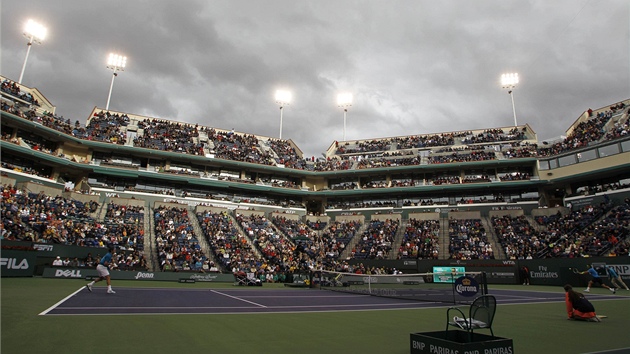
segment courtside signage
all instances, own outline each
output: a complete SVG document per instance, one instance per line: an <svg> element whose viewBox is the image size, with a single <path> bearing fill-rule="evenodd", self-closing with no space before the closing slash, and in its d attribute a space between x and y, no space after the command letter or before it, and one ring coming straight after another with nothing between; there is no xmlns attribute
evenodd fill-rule
<svg viewBox="0 0 630 354"><path fill-rule="evenodd" d="M2 277L13 276L33 276L35 268L36 259L37 257L35 252L8 250L3 250L0 259L0 268Z"/></svg>
<svg viewBox="0 0 630 354"><path fill-rule="evenodd" d="M57 269L55 272L55 277L68 278L82 278L81 270L75 269Z"/></svg>
<svg viewBox="0 0 630 354"><path fill-rule="evenodd" d="M455 280L455 291L460 295L466 297L472 297L477 295L480 289L479 284L474 278L466 276L461 276Z"/></svg>
<svg viewBox="0 0 630 354"><path fill-rule="evenodd" d="M7 268L5 269L27 269L29 268L29 264L27 260L23 258L24 259L12 258L7 258L4 257L0 258L0 266L3 266Z"/></svg>
<svg viewBox="0 0 630 354"><path fill-rule="evenodd" d="M457 330L415 333L410 333L410 354L514 354L513 342L512 339L487 335L480 333L474 333L475 341L469 341L468 332Z"/></svg>
<svg viewBox="0 0 630 354"><path fill-rule="evenodd" d="M175 272L156 272L134 271L121 271L113 270L110 273L112 280L131 280L154 281L175 281L179 282L182 277L196 281L215 282L234 282L234 278L233 274L212 273L197 273ZM58 278L89 279L98 277L97 271L93 268L66 268L46 267L43 272L43 277L48 278Z"/></svg>

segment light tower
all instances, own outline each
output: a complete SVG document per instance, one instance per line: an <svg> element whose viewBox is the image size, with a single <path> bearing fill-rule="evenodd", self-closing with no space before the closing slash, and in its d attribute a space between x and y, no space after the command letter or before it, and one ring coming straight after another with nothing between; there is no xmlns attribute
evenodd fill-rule
<svg viewBox="0 0 630 354"><path fill-rule="evenodd" d="M513 92L516 86L519 82L519 78L518 73L509 73L501 75L501 80L502 88L507 89L508 93L511 97L512 105L513 109L514 123L515 127L518 126L517 121L514 101Z"/></svg>
<svg viewBox="0 0 630 354"><path fill-rule="evenodd" d="M352 93L340 93L337 97L337 101L338 107L343 108L344 113L343 128L343 141L346 141L346 124L348 107L352 106L353 97Z"/></svg>
<svg viewBox="0 0 630 354"><path fill-rule="evenodd" d="M284 106L289 104L291 100L292 96L290 92L285 90L277 90L275 96L276 103L279 105L280 109L280 122L279 135L279 139L282 139L283 116L283 108Z"/></svg>
<svg viewBox="0 0 630 354"><path fill-rule="evenodd" d="M21 84L25 70L27 61L31 48L33 42L40 44L45 38L47 34L47 28L38 23L31 19L29 19L26 24L24 30L23 34L28 40L27 47L27 51L26 55L19 78L18 83Z"/></svg>
<svg viewBox="0 0 630 354"><path fill-rule="evenodd" d="M108 59L107 68L113 70L113 74L110 86L106 107L106 110L110 110L109 109L110 100L114 82L114 79L117 75L117 71L123 71L126 65L127 57L112 53L110 53Z"/></svg>

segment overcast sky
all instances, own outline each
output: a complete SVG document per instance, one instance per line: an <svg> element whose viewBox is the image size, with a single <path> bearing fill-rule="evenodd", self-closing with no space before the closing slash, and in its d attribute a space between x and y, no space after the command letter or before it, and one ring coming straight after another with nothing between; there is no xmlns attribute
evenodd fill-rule
<svg viewBox="0 0 630 354"><path fill-rule="evenodd" d="M284 108L282 138L293 140L307 156L320 156L334 141L343 139L343 110L337 107L336 98L340 92L353 92L354 101L347 114L346 140L375 138L513 126L512 104L508 92L500 87L501 73L518 72L521 80L514 93L518 124L530 124L541 141L562 135L583 111L603 107L630 97L630 0L502 0L488 1L368 0L360 1L322 0L312 1L278 0L171 1L97 0L2 0L1 7L1 74L18 81L28 43L22 32L29 17L48 27L48 36L42 44L32 46L22 84L39 89L57 108L57 114L84 123L94 106L105 108L112 75L105 65L110 51L128 56L127 67L115 80L109 109L271 137L279 137L280 111L274 97L277 89L291 90L293 101Z"/></svg>

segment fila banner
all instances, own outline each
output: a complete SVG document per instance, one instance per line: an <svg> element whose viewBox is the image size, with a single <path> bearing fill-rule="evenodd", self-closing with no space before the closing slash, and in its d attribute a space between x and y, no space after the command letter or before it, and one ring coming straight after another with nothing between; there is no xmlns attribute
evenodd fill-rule
<svg viewBox="0 0 630 354"><path fill-rule="evenodd" d="M0 261L0 269L2 277L19 276L21 277L26 276L33 276L35 271L35 267L37 256L37 252L10 250L2 250Z"/></svg>

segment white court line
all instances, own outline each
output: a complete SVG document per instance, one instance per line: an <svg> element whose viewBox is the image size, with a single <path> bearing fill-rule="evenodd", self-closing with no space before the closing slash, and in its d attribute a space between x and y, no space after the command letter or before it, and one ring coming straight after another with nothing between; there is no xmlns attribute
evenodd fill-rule
<svg viewBox="0 0 630 354"><path fill-rule="evenodd" d="M63 310L116 310L121 309L126 310L149 309L251 309L251 306L107 306L97 307L91 306L89 307L63 307ZM329 305L299 305L277 306L268 306L258 305L261 307L269 309L300 308L328 308L337 306L340 307L364 307L379 306L383 307L408 306L408 301L403 303L381 304L351 304ZM413 309L418 307L409 307Z"/></svg>
<svg viewBox="0 0 630 354"><path fill-rule="evenodd" d="M211 292L221 295L231 298L248 303L249 303L256 306L264 308L267 308L267 306L243 299L242 298L230 295L220 292L213 290Z"/></svg>
<svg viewBox="0 0 630 354"><path fill-rule="evenodd" d="M53 310L67 300L75 295L82 290L85 289L85 286L83 286L77 290L73 293L69 295L52 306L39 314L40 315L45 315L49 312Z"/></svg>

